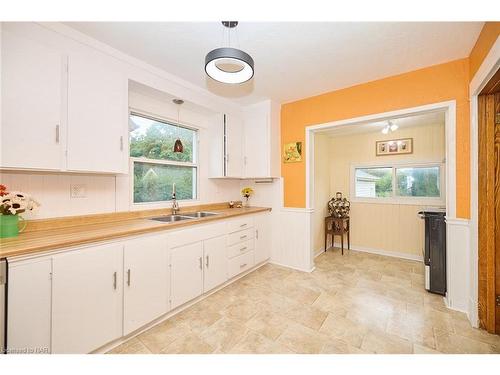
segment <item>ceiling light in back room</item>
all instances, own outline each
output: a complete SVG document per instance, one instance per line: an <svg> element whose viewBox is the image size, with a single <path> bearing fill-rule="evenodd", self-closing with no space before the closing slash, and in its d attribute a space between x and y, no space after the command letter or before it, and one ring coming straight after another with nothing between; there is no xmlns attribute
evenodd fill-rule
<svg viewBox="0 0 500 375"><path fill-rule="evenodd" d="M238 25L238 21L222 21L223 26L228 29L228 47L217 48L211 51L206 55L205 62L205 71L207 75L218 82L230 84L239 84L249 81L254 76L254 62L251 56L247 53L239 49L231 47L231 29L234 29Z"/></svg>

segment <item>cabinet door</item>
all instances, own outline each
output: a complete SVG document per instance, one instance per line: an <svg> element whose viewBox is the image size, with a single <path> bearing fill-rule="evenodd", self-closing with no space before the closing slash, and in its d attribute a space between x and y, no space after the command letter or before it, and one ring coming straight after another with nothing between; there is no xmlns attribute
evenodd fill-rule
<svg viewBox="0 0 500 375"><path fill-rule="evenodd" d="M197 243L181 246L171 250L171 305L172 309L181 305L201 295L203 290L203 246L201 241Z"/></svg>
<svg viewBox="0 0 500 375"><path fill-rule="evenodd" d="M165 236L152 236L131 240L125 243L124 252L124 335L128 334L167 312L169 308L169 271L167 241Z"/></svg>
<svg viewBox="0 0 500 375"><path fill-rule="evenodd" d="M128 109L127 96L127 80L118 61L99 52L90 50L69 56L68 97L68 145L67 170L78 171L102 172L115 173L127 173L128 148L127 117Z"/></svg>
<svg viewBox="0 0 500 375"><path fill-rule="evenodd" d="M269 110L260 106L245 113L244 120L244 146L245 154L244 159L245 173L245 177L270 177L269 167L270 163L270 147L269 143L270 139L269 124Z"/></svg>
<svg viewBox="0 0 500 375"><path fill-rule="evenodd" d="M224 283L227 279L227 271L226 236L222 236L204 241L204 293Z"/></svg>
<svg viewBox="0 0 500 375"><path fill-rule="evenodd" d="M66 58L62 53L40 43L5 30L2 34L2 46L1 61L2 73L1 100L2 114L0 160L2 167L54 170L60 170L62 166L63 147L61 147L63 127L62 118L62 101Z"/></svg>
<svg viewBox="0 0 500 375"><path fill-rule="evenodd" d="M51 327L51 289L52 283L51 279L52 265L50 257L9 265L8 309L7 336L8 349L13 353L50 353Z"/></svg>
<svg viewBox="0 0 500 375"><path fill-rule="evenodd" d="M110 244L72 251L54 256L53 261L53 270L52 353L88 353L121 336L122 336L122 295L123 244Z"/></svg>
<svg viewBox="0 0 500 375"><path fill-rule="evenodd" d="M234 115L225 115L225 164L226 168L225 173L225 177L241 177L244 175L243 156L243 123L242 119Z"/></svg>
<svg viewBox="0 0 500 375"><path fill-rule="evenodd" d="M255 230L255 264L260 263L270 258L271 254L272 240L271 236L272 234L272 221L270 212L265 214L257 215L254 220Z"/></svg>

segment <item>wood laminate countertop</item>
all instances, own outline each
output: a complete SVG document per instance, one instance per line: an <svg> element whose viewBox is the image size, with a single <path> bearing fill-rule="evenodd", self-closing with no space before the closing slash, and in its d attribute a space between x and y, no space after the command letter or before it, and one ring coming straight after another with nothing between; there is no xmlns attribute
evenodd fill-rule
<svg viewBox="0 0 500 375"><path fill-rule="evenodd" d="M85 224L85 216L69 218L68 220L78 220L78 225L61 226L55 224L51 229L50 224L46 224L44 229L33 230L22 233L17 238L0 238L0 259L23 255L31 255L48 251L124 237L141 234L188 227L199 224L267 211L271 211L271 208L259 207L227 208L203 208L204 211L216 212L217 215L207 217L188 219L176 222L167 223L158 221L150 220L151 217L166 216L169 210L163 210L162 214L151 211L151 215L144 214L140 217L135 217L119 220L110 220L103 222L95 222L94 215L89 215L89 224ZM181 211L179 215L200 210L186 208ZM61 223L64 219L58 219Z"/></svg>

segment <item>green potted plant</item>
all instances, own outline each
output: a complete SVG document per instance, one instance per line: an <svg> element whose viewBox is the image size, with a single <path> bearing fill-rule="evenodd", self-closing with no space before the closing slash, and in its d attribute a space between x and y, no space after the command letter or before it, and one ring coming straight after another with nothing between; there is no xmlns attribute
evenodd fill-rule
<svg viewBox="0 0 500 375"><path fill-rule="evenodd" d="M0 185L0 238L17 237L20 232L25 229L26 223L19 231L19 220L25 220L19 215L22 213L35 210L40 205L36 201L26 194L21 192L8 192L6 185Z"/></svg>

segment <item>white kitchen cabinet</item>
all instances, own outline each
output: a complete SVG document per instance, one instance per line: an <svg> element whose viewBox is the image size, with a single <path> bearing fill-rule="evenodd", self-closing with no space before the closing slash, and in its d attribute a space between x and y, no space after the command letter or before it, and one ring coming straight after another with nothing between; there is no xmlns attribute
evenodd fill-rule
<svg viewBox="0 0 500 375"><path fill-rule="evenodd" d="M224 177L239 178L243 177L244 173L243 156L243 122L240 116L232 114L226 114L224 124L224 151L225 158Z"/></svg>
<svg viewBox="0 0 500 375"><path fill-rule="evenodd" d="M36 41L4 29L2 33L1 73L2 77L1 94L1 145L0 166L6 168L56 170L61 170L64 153L63 143L65 120L64 100L66 80L66 56L61 52Z"/></svg>
<svg viewBox="0 0 500 375"><path fill-rule="evenodd" d="M123 294L123 245L119 243L90 247L58 254L53 257L52 323L52 353L88 353L117 338L122 337L123 306L122 302Z"/></svg>
<svg viewBox="0 0 500 375"><path fill-rule="evenodd" d="M204 280L203 285L204 293L222 284L227 281L227 267L226 244L226 236L221 236L204 241L203 247L204 253L204 269L203 276Z"/></svg>
<svg viewBox="0 0 500 375"><path fill-rule="evenodd" d="M128 81L118 60L96 50L89 48L73 53L69 56L68 87L68 129L67 152L67 169L71 171L117 173L128 173Z"/></svg>
<svg viewBox="0 0 500 375"><path fill-rule="evenodd" d="M245 107L243 112L244 134L244 154L243 158L244 162L244 177L249 178L276 177L280 175L280 108L274 103L269 100Z"/></svg>
<svg viewBox="0 0 500 375"><path fill-rule="evenodd" d="M170 257L171 271L171 305L172 309L177 307L197 297L203 293L203 243L202 241L182 246L171 249Z"/></svg>
<svg viewBox="0 0 500 375"><path fill-rule="evenodd" d="M128 334L166 313L169 309L170 287L170 279L168 258L167 239L166 235L153 235L127 241L124 246L124 314L123 319L124 335Z"/></svg>
<svg viewBox="0 0 500 375"><path fill-rule="evenodd" d="M270 213L263 213L261 214L255 215L254 219L255 239L255 247L254 254L255 264L258 264L267 260L271 257L272 239L272 217Z"/></svg>
<svg viewBox="0 0 500 375"><path fill-rule="evenodd" d="M50 258L42 258L9 264L8 308L7 337L8 348L11 353L48 353L51 349L51 313L52 263Z"/></svg>

